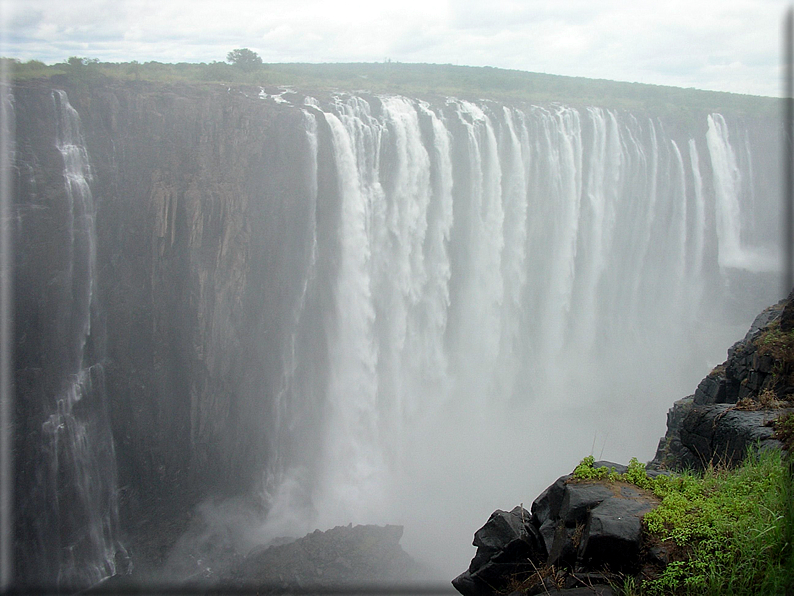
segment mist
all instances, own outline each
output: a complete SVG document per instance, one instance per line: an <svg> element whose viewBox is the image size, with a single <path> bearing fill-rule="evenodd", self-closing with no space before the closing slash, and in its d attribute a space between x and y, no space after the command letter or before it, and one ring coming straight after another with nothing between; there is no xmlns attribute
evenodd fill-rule
<svg viewBox="0 0 794 596"><path fill-rule="evenodd" d="M472 535L494 509L529 505L544 488L588 455L619 462L652 459L672 402L691 393L761 309L779 298L778 140L773 120L699 109L685 118L619 109L337 92L320 94L215 89L205 94L143 93L130 85L86 99L87 92L22 90L15 108L24 135L18 160L19 297L51 285L54 327L41 326L32 304L18 318L45 339L22 341L69 347L51 376L30 373L29 394L43 396L26 421L34 438L45 420L55 446L40 456L32 439L21 447L44 472L21 487L56 518L73 510L56 498L73 477L101 477L78 506L99 516L76 514L93 533L52 528L51 576L87 583L124 571L118 563L124 539L119 527L166 500L189 521L155 576L161 581L219 577L250 550L346 524L403 524L402 547L443 583L461 572L474 554ZM70 249L46 259L40 240L54 234ZM29 573L45 564L33 546L21 556ZM103 381L85 389L89 371Z"/></svg>
<svg viewBox="0 0 794 596"><path fill-rule="evenodd" d="M450 100L439 106L404 98L337 95L329 105L307 99L304 112L310 199L316 201L319 144L326 142L333 154L340 214L333 281L326 288L318 285L318 236L312 231L284 376L283 414L292 433L320 434L316 451L302 450L266 472L260 542L348 524L404 524L403 547L444 579L459 573L473 556L472 533L494 509L528 505L542 489L589 454L619 462L651 459L665 428L665 412L675 400L688 394L743 333L756 311L774 299L774 249L776 233L754 236L749 222L760 222L774 206L751 164L767 164L769 146L754 148L751 131L738 124L732 131L721 114L708 114L699 136L671 135L663 121L592 108L523 108ZM318 404L324 414L309 425L296 410L306 364L319 359L311 350L301 352L301 336L318 333L302 324L314 292L332 294L331 323L325 329L328 377ZM748 212L748 196L759 202Z"/></svg>

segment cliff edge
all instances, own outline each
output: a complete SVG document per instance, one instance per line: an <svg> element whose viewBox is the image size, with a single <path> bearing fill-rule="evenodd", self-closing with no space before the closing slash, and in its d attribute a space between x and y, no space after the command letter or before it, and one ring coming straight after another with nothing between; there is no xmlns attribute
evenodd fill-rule
<svg viewBox="0 0 794 596"><path fill-rule="evenodd" d="M533 501L530 512L519 506L509 512L496 510L473 537L477 551L468 569L451 582L460 593L469 596L564 593L585 594L703 593L715 583L701 565L703 560L724 558L723 564L737 566L739 533L757 542L763 533L777 534L755 557L754 551L743 551L742 556L756 561L754 569L741 578L725 578L725 587L732 593L790 593L794 586L794 559L789 538L794 528L791 495L791 461L787 456L794 444L794 291L785 299L759 313L744 338L729 348L727 360L709 373L700 383L695 393L674 403L668 414L668 428L652 461L644 465L633 459L629 466L585 458L572 474L562 476ZM763 532L746 521L747 513L766 509L771 513Z"/></svg>
<svg viewBox="0 0 794 596"><path fill-rule="evenodd" d="M792 339L794 332L794 292L788 298L766 309L757 316L744 338L730 347L726 361L712 370L699 384L694 394L677 401L668 412L667 433L660 441L656 455L649 465L655 469L702 469L712 464L734 466L744 458L748 449L756 445L765 448L781 448L773 427L776 419L794 410L794 353Z"/></svg>

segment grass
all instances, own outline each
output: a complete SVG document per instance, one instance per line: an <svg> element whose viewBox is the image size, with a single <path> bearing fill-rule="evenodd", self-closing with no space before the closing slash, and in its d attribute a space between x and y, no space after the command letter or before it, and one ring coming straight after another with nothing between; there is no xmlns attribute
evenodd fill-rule
<svg viewBox="0 0 794 596"><path fill-rule="evenodd" d="M673 116L682 121L700 122L702 112L716 111L748 116L778 116L781 109L779 99L636 83L590 79L485 67L471 67L446 64L361 63L345 64L264 64L249 71L224 62L168 64L157 62L108 63L72 57L67 62L49 65L33 60L24 63L13 59L13 78L19 82L61 75L75 81L115 80L197 84L206 83L269 86L295 86L302 90L320 93L335 90L353 91L366 90L375 93L395 93L413 96L455 96L470 99L488 98L501 101L542 103L563 102L576 106L589 105L650 112L655 116Z"/></svg>
<svg viewBox="0 0 794 596"><path fill-rule="evenodd" d="M794 451L794 412L790 412L780 416L775 420L774 425L775 438L781 442L786 450L790 452Z"/></svg>
<svg viewBox="0 0 794 596"><path fill-rule="evenodd" d="M669 547L671 561L657 577L638 582L636 578L629 579L623 589L624 594L660 595L665 594L785 594L787 589L794 589L794 510L791 471L783 453L777 449L750 454L741 466L733 470L709 468L702 475L688 473L678 476L648 477L643 465L633 458L626 474L617 474L605 468L593 468L593 457L585 458L574 472L574 479L622 480L651 491L662 500L658 507L644 516L644 529L649 539L659 541Z"/></svg>
<svg viewBox="0 0 794 596"><path fill-rule="evenodd" d="M780 327L780 322L778 320L771 323L754 341L760 356L770 355L775 361L775 365L774 374L783 375L788 382L794 381L794 331L783 331Z"/></svg>

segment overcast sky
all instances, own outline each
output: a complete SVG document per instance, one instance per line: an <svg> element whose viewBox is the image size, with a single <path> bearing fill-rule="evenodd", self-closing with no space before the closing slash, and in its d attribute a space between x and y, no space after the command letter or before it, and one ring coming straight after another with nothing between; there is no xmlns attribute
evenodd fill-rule
<svg viewBox="0 0 794 596"><path fill-rule="evenodd" d="M1 0L4 30L2 55L54 63L75 55L109 61L222 62L231 49L246 47L258 52L265 62L379 62L384 60L497 67L539 72L766 95L781 95L780 66L782 20L787 4L784 0L556 0L400 0L390 3L374 0L55 0Z"/></svg>

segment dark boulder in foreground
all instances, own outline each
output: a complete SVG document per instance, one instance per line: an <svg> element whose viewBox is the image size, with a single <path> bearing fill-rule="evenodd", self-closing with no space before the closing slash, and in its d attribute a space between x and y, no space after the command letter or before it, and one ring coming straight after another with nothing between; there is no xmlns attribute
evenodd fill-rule
<svg viewBox="0 0 794 596"><path fill-rule="evenodd" d="M530 513L519 506L509 512L497 510L476 534L473 543L477 550L468 570L452 581L454 587L465 596L487 596L500 593L533 594L557 593L576 594L581 589L590 590L582 593L612 594L607 583L616 577L614 573L632 572L640 568L642 543L641 518L659 502L651 493L621 482L579 481L563 475L534 501ZM597 461L596 467L609 466L619 473L625 472L625 466Z"/></svg>

